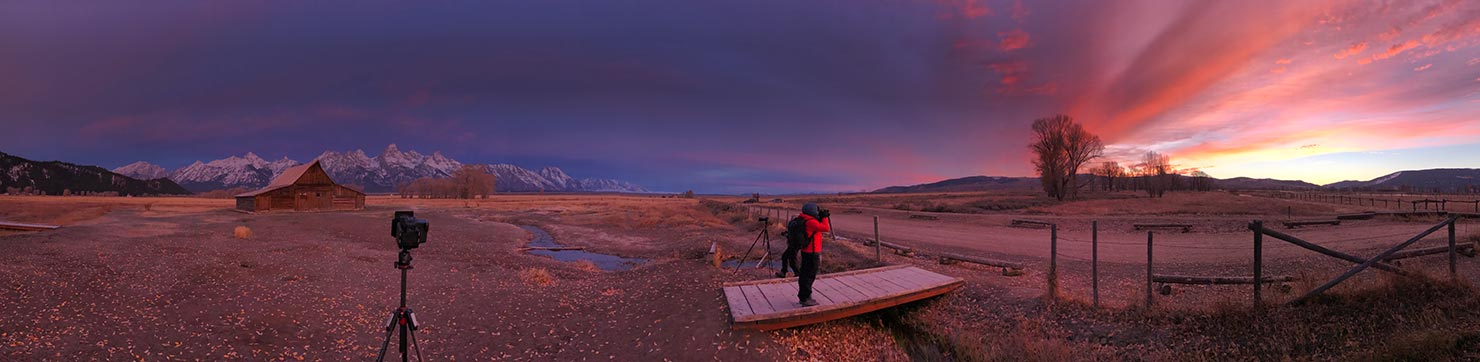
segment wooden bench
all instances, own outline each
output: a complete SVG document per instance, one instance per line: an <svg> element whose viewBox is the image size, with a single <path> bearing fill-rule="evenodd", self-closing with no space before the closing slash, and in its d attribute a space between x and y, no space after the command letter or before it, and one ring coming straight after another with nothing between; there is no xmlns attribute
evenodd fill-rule
<svg viewBox="0 0 1480 362"><path fill-rule="evenodd" d="M1160 224L1135 224L1133 225L1136 230L1159 229L1180 229L1184 233L1190 232L1192 227L1190 224L1182 224L1162 223Z"/></svg>
<svg viewBox="0 0 1480 362"><path fill-rule="evenodd" d="M879 241L878 244L885 247L895 250L895 253L899 255L908 256L913 255L913 249L909 247L889 242L885 242ZM863 243L867 246L875 246L876 241L869 239L865 239Z"/></svg>
<svg viewBox="0 0 1480 362"><path fill-rule="evenodd" d="M1055 224L1053 224L1048 222L1035 220L1015 219L1011 221L1010 226L1016 227L1033 228L1048 228Z"/></svg>
<svg viewBox="0 0 1480 362"><path fill-rule="evenodd" d="M938 257L941 264L953 264L959 262L966 262L996 267L1002 268L1002 274L1006 276L1015 276L1022 275L1022 270L1025 267L1020 263L994 259L959 254L943 253Z"/></svg>
<svg viewBox="0 0 1480 362"><path fill-rule="evenodd" d="M1378 214L1374 212L1364 212L1366 213L1340 215L1336 216L1336 220L1368 220L1374 218Z"/></svg>
<svg viewBox="0 0 1480 362"><path fill-rule="evenodd" d="M1317 225L1331 225L1335 226L1340 224L1340 219L1333 219L1331 220L1313 220L1291 221L1283 221L1284 226L1288 229L1300 227L1304 226Z"/></svg>
<svg viewBox="0 0 1480 362"><path fill-rule="evenodd" d="M1158 292L1163 295L1170 295L1172 291L1171 284L1206 285L1224 285L1255 284L1255 278L1238 276L1233 277L1217 276L1154 275L1150 278L1152 282L1159 284ZM1296 278L1289 276L1267 276L1262 279L1262 284L1277 284L1277 290L1288 293L1292 288L1285 283L1292 282Z"/></svg>

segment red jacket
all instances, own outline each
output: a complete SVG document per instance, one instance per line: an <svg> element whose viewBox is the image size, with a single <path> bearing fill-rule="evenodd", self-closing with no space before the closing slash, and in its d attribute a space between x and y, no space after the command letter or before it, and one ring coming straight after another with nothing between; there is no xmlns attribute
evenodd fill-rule
<svg viewBox="0 0 1480 362"><path fill-rule="evenodd" d="M802 248L800 252L811 253L817 253L821 251L821 246L824 232L830 232L830 219L823 219L821 222L809 215L802 214L800 215L806 222L806 233L812 237L812 241Z"/></svg>

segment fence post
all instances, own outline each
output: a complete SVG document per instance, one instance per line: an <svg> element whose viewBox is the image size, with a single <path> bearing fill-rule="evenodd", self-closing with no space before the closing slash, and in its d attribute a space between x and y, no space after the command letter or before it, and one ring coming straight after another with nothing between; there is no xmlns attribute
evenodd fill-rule
<svg viewBox="0 0 1480 362"><path fill-rule="evenodd" d="M1254 232L1254 238L1253 263L1255 284L1254 285L1254 305L1256 309L1261 307L1262 301L1262 248L1263 230L1262 221L1256 220L1252 222L1252 228Z"/></svg>
<svg viewBox="0 0 1480 362"><path fill-rule="evenodd" d="M1048 275L1048 283L1049 295L1051 300L1056 300L1058 295L1058 277L1056 264L1057 256L1057 224L1051 224L1050 263Z"/></svg>
<svg viewBox="0 0 1480 362"><path fill-rule="evenodd" d="M874 226L874 240L876 248L876 262L882 263L881 250L881 242L879 232L878 216L876 214L873 218Z"/></svg>
<svg viewBox="0 0 1480 362"><path fill-rule="evenodd" d="M1097 229L1097 221L1092 221L1092 274L1093 306L1099 308L1098 277L1098 253L1097 242L1098 238Z"/></svg>
<svg viewBox="0 0 1480 362"><path fill-rule="evenodd" d="M1153 231L1147 231L1147 265L1145 298L1147 310L1150 310L1153 304L1153 285L1152 281L1153 269Z"/></svg>
<svg viewBox="0 0 1480 362"><path fill-rule="evenodd" d="M1455 224L1458 219L1456 218L1451 218L1448 227L1448 244L1449 248L1448 252L1449 264L1449 271L1451 278L1457 280L1456 267L1456 249Z"/></svg>

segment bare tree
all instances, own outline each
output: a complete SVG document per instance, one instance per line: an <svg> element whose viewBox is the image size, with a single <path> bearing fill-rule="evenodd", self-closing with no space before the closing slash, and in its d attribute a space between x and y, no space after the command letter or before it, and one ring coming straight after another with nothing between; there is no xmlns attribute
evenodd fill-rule
<svg viewBox="0 0 1480 362"><path fill-rule="evenodd" d="M1125 168L1121 166L1116 161L1105 161L1098 167L1091 170L1093 174L1102 178L1105 180L1104 189L1107 191L1113 191L1118 190L1116 180L1125 176L1126 172Z"/></svg>
<svg viewBox="0 0 1480 362"><path fill-rule="evenodd" d="M1162 197L1173 185L1175 176L1170 164L1169 157L1154 151L1148 151L1143 157L1141 170L1142 174L1141 176L1145 182L1145 188L1149 195L1153 197Z"/></svg>
<svg viewBox="0 0 1480 362"><path fill-rule="evenodd" d="M1044 191L1050 196L1060 200L1075 196L1081 185L1076 182L1078 170L1091 159L1101 156L1104 148L1099 137L1090 133L1068 116L1056 115L1051 117L1038 119L1033 122L1034 141L1028 147L1037 155L1033 163L1039 174Z"/></svg>
<svg viewBox="0 0 1480 362"><path fill-rule="evenodd" d="M1191 179L1190 189L1197 191L1209 191L1213 189L1213 182L1211 176L1199 170L1193 170L1187 174Z"/></svg>

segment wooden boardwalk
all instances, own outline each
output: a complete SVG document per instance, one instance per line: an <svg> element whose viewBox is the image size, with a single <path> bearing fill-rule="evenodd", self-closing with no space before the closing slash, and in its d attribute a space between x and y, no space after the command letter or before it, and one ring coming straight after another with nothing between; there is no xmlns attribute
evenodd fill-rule
<svg viewBox="0 0 1480 362"><path fill-rule="evenodd" d="M962 279L938 274L911 266L898 265L822 275L814 282L813 297L820 305L804 307L797 302L798 284L796 278L772 279L733 283L726 283L723 288L732 318L732 328L769 330L787 328L844 318L943 294L959 288L963 283Z"/></svg>

